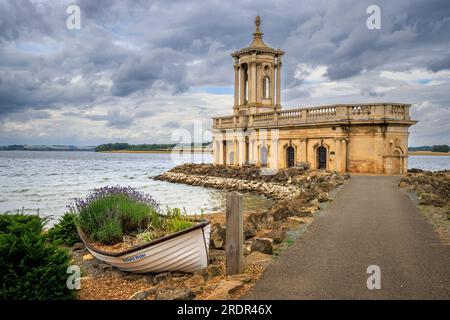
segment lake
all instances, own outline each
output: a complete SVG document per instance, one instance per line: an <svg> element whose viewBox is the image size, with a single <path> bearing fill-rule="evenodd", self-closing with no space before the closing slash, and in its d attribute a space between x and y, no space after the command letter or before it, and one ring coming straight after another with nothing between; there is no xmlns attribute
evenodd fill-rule
<svg viewBox="0 0 450 320"><path fill-rule="evenodd" d="M38 151L0 151L0 212L13 211L24 208L25 213L36 213L39 209L39 214L53 219L66 211L66 206L72 203L74 198L85 196L87 192L94 188L109 185L118 185L131 186L150 194L163 206L185 208L188 213L215 212L224 210L226 192L209 188L198 187L153 180L151 177L166 171L179 164L189 162L202 163L210 163L212 159L210 154L187 154L173 158L171 154L149 154L113 153ZM433 170L450 169L450 156L409 156L409 167ZM270 206L271 201L261 196L246 194L244 198L244 208L251 209L266 207Z"/></svg>
<svg viewBox="0 0 450 320"><path fill-rule="evenodd" d="M52 223L55 218L67 211L67 205L72 203L74 198L84 197L89 190L107 185L116 185L131 186L150 194L159 202L162 208L169 207L185 208L189 214L200 214L202 210L206 213L224 210L226 192L221 190L185 185L154 180L150 178L164 172L179 164L188 162L203 163L209 163L213 160L210 154L187 154L174 158L169 154L96 153L91 152L25 151L0 151L0 212L13 211L24 208L25 213L36 213L39 209L39 214L50 218ZM244 208L249 209L268 207L273 201L261 196L246 194L244 198Z"/></svg>

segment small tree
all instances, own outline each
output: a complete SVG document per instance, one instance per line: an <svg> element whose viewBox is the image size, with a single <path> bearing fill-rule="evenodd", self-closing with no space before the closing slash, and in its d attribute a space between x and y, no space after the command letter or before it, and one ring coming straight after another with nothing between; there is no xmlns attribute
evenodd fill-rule
<svg viewBox="0 0 450 320"><path fill-rule="evenodd" d="M43 233L44 220L40 217L21 214L0 214L0 300L38 300L73 299L75 295L73 290L68 289L66 282L68 276L66 272L70 261L70 257L67 251L46 242Z"/></svg>

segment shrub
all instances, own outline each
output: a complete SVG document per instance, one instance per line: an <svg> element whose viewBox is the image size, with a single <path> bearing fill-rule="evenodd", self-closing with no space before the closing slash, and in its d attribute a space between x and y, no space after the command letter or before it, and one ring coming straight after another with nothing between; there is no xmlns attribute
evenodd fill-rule
<svg viewBox="0 0 450 320"><path fill-rule="evenodd" d="M77 242L81 241L77 232L75 222L75 214L73 213L67 212L60 218L57 224L56 224L47 231L46 236L47 240L52 243L57 245L61 245L72 246Z"/></svg>
<svg viewBox="0 0 450 320"><path fill-rule="evenodd" d="M123 187L117 186L97 189L90 193L85 200L76 199L75 206L70 209L78 213L76 221L83 232L87 233L92 240L106 244L113 244L122 240L123 235L135 235L144 231L151 225L160 226L159 207L152 197L144 193L138 191L130 187Z"/></svg>
<svg viewBox="0 0 450 320"><path fill-rule="evenodd" d="M67 288L66 284L67 276L66 272L69 265L70 257L67 251L59 248L55 245L47 243L43 234L43 228L45 221L37 216L19 214L0 214L0 221L0 299L15 300L29 299L35 300L58 299L74 299L74 291Z"/></svg>

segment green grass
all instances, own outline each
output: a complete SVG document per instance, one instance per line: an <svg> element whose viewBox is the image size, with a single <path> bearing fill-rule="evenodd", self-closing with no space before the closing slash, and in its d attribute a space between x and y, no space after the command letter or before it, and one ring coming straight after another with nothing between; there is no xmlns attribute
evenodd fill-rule
<svg viewBox="0 0 450 320"><path fill-rule="evenodd" d="M164 221L164 228L167 232L172 233L174 233L185 229L190 227L194 225L194 223L191 218L190 219L187 215L185 211L183 214L179 208L174 208L172 209L168 209L167 212L167 217Z"/></svg>

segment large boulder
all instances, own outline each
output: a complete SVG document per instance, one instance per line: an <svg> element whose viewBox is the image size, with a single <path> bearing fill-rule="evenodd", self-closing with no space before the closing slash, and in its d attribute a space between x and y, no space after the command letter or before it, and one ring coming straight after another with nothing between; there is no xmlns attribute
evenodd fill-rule
<svg viewBox="0 0 450 320"><path fill-rule="evenodd" d="M257 232L257 230L254 224L248 221L244 223L244 238L247 239L251 238L255 236Z"/></svg>
<svg viewBox="0 0 450 320"><path fill-rule="evenodd" d="M271 255L262 253L260 252L255 251L251 253L244 258L244 267L248 267L252 265L266 264L270 262L272 258L271 259Z"/></svg>
<svg viewBox="0 0 450 320"><path fill-rule="evenodd" d="M209 266L199 271L195 272L195 275L199 275L208 281L209 280L215 277L223 274L223 272L219 265L210 264Z"/></svg>
<svg viewBox="0 0 450 320"><path fill-rule="evenodd" d="M239 280L222 280L212 293L207 297L206 296L206 300L225 300L229 299L229 295L242 288L243 284L243 282Z"/></svg>
<svg viewBox="0 0 450 320"><path fill-rule="evenodd" d="M226 227L220 224L221 223L216 223L212 226L212 230L210 240L210 247L213 249L223 249L225 245L226 231Z"/></svg>
<svg viewBox="0 0 450 320"><path fill-rule="evenodd" d="M187 288L194 288L202 286L205 284L205 280L203 276L199 274L196 274L191 277L187 279L184 283Z"/></svg>
<svg viewBox="0 0 450 320"><path fill-rule="evenodd" d="M266 254L273 254L273 239L269 238L255 238L253 243L252 246L252 251L257 251Z"/></svg>
<svg viewBox="0 0 450 320"><path fill-rule="evenodd" d="M429 193L424 193L419 196L419 204L424 205L426 205L438 207L444 207L446 204L446 200L441 197L436 195L437 194Z"/></svg>
<svg viewBox="0 0 450 320"><path fill-rule="evenodd" d="M286 237L286 233L284 229L280 224L276 224L273 228L267 235L267 237L273 239L273 242L278 244L282 242Z"/></svg>
<svg viewBox="0 0 450 320"><path fill-rule="evenodd" d="M270 212L273 217L274 220L276 221L285 220L288 216L292 215L292 213L288 205L283 202L284 203L278 203L272 207L271 211Z"/></svg>
<svg viewBox="0 0 450 320"><path fill-rule="evenodd" d="M153 284L156 285L157 285L163 282L168 281L171 279L171 273L169 272L161 272L163 273L156 274L153 278Z"/></svg>
<svg viewBox="0 0 450 320"><path fill-rule="evenodd" d="M247 222L253 224L257 230L269 223L273 222L273 218L268 210L257 210L256 212L252 212L247 218Z"/></svg>
<svg viewBox="0 0 450 320"><path fill-rule="evenodd" d="M225 250L211 249L210 250L209 254L210 260L210 262L213 264L220 264L220 263L225 261Z"/></svg>

